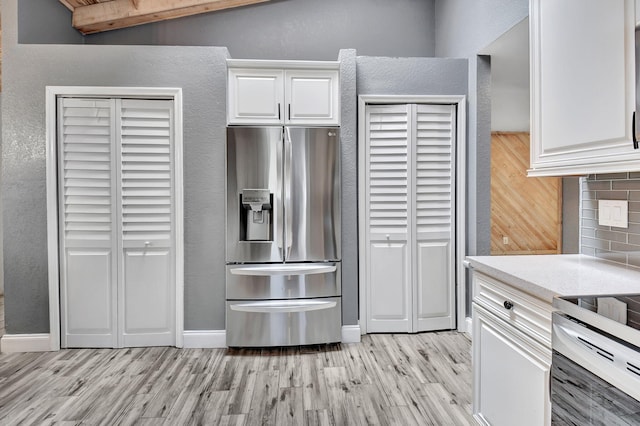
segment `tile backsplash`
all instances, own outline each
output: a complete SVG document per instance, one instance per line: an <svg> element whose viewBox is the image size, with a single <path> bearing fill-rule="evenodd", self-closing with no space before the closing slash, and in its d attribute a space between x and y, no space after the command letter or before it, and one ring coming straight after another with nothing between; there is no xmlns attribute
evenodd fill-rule
<svg viewBox="0 0 640 426"><path fill-rule="evenodd" d="M636 266L640 266L640 171L631 173L603 174L590 175L581 179L580 187L581 195L581 222L580 226L581 244L581 253L617 262ZM598 200L628 200L628 228L622 228L598 225Z"/></svg>

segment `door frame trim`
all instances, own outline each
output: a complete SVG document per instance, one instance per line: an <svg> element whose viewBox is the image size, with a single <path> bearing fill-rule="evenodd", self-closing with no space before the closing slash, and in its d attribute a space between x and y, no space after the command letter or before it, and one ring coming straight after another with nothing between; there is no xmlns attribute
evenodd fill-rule
<svg viewBox="0 0 640 426"><path fill-rule="evenodd" d="M471 332L465 313L466 287L464 260L466 251L466 133L467 129L466 114L466 95L443 96L439 95L359 95L358 100L358 209L359 259L358 263L359 285L359 324L363 335L367 333L366 319L367 315L366 297L367 287L365 282L366 246L365 214L368 210L365 204L366 196L364 184L366 179L365 172L365 152L364 148L366 141L366 105L385 104L451 104L456 105L456 118L457 122L456 131L456 191L455 256L456 318L457 330L463 332Z"/></svg>
<svg viewBox="0 0 640 426"><path fill-rule="evenodd" d="M175 218L175 337L176 347L183 347L184 323L184 230L183 159L183 101L181 88L109 87L74 86L47 86L45 104L46 136L46 174L48 262L49 312L50 331L49 336L49 350L54 351L60 350L60 299L58 222L57 153L57 97L62 96L91 97L103 97L107 98L120 97L147 99L169 99L173 101L174 124L174 180Z"/></svg>

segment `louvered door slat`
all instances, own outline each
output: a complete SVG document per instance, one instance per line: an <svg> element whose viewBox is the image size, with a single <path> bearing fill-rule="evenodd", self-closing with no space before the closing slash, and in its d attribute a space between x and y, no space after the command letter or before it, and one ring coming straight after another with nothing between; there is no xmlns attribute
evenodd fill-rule
<svg viewBox="0 0 640 426"><path fill-rule="evenodd" d="M402 234L406 239L408 203L407 196L408 184L408 150L407 141L409 136L408 119L406 107L373 106L368 109L367 119L369 127L368 174L369 231L371 235L380 234Z"/></svg>
<svg viewBox="0 0 640 426"><path fill-rule="evenodd" d="M111 240L111 226L112 218L111 208L97 209L85 209L83 216L72 213L84 206L99 205L112 206L111 172L112 168L111 123L111 109L109 101L85 99L63 99L61 107L61 158L63 169L62 191L64 198L62 215L64 219L64 236L68 243L72 240Z"/></svg>
<svg viewBox="0 0 640 426"><path fill-rule="evenodd" d="M453 205L453 151L452 146L454 127L454 117L451 105L416 105L416 144L415 155L416 159L415 180L416 202L415 206L416 232L419 236L425 233L437 233L441 235L452 235Z"/></svg>
<svg viewBox="0 0 640 426"><path fill-rule="evenodd" d="M170 244L172 228L171 223L172 171L171 138L171 103L167 101L148 101L122 100L121 136L122 140L121 154L122 162L122 221L124 241L134 242L143 240L153 242L155 247L159 243L166 246Z"/></svg>

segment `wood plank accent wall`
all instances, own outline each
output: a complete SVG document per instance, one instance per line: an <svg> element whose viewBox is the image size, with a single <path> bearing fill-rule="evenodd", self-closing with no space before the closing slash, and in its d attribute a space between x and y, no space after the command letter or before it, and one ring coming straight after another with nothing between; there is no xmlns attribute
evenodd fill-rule
<svg viewBox="0 0 640 426"><path fill-rule="evenodd" d="M529 166L529 134L522 132L511 133L496 132L492 134L491 157L491 255L522 254L552 254L561 253L562 227L562 178L532 178L526 176L526 171ZM506 236L508 243L503 240Z"/></svg>

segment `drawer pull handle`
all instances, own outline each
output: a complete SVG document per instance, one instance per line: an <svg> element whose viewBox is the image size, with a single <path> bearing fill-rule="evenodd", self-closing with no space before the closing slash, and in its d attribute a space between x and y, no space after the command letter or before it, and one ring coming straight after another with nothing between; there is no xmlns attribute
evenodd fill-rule
<svg viewBox="0 0 640 426"><path fill-rule="evenodd" d="M514 307L514 306L513 302L509 301L504 301L503 305L505 309L510 310Z"/></svg>

